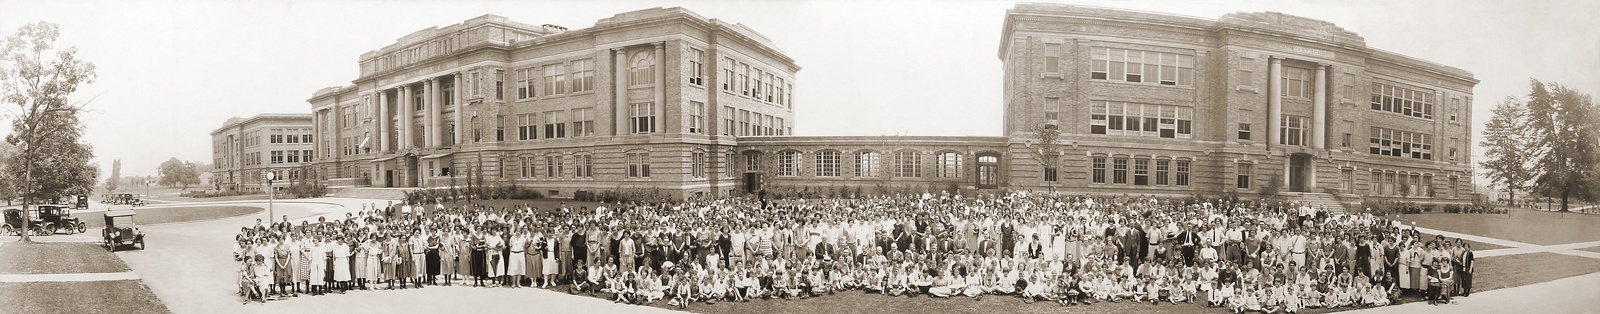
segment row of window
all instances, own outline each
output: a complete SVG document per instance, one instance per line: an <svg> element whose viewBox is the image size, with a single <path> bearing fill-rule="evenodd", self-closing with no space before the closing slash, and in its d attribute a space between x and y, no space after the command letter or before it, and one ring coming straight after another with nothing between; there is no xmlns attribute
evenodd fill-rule
<svg viewBox="0 0 1600 314"><path fill-rule="evenodd" d="M758 67L753 67L747 63L739 62L731 57L725 57L719 65L723 73L721 80L722 84L722 90L731 93L779 107L792 108L792 98L793 84L789 82L779 74L762 70ZM690 70L690 84L701 85L704 81L703 77L692 74L703 72L698 68L703 65L704 53L697 49L693 49L691 53L691 64L696 67Z"/></svg>
<svg viewBox="0 0 1600 314"><path fill-rule="evenodd" d="M923 176L922 167L922 156L920 152L907 150L894 152L889 156L890 162L889 166L892 176L898 178L918 178ZM812 154L814 177L841 177L841 161L846 157L844 152L824 150ZM873 150L848 154L855 166L854 177L881 177L884 155ZM963 178L964 154L953 152L941 152L934 155L935 168L933 174L935 178ZM807 158L799 151L782 151L777 154L777 168L775 174L779 176L801 176L801 163ZM746 164L750 171L756 171L759 160L759 154L746 154ZM999 158L992 156L985 156L979 162L996 163Z"/></svg>
<svg viewBox="0 0 1600 314"><path fill-rule="evenodd" d="M548 178L552 179L565 177L580 178L593 178L593 155L589 154L566 155L553 154L542 156L524 156L519 158L520 163L519 167L521 178ZM571 172L568 172L567 163L569 156L572 164Z"/></svg>
<svg viewBox="0 0 1600 314"><path fill-rule="evenodd" d="M515 70L518 99L529 99L539 97L556 96L571 93L577 93L590 91L594 89L594 59L581 59L565 62L561 62ZM649 69L653 72L653 63Z"/></svg>
<svg viewBox="0 0 1600 314"><path fill-rule="evenodd" d="M1432 135L1414 132L1395 130L1377 127L1371 127L1369 153L1386 156L1407 157L1428 160L1432 160Z"/></svg>
<svg viewBox="0 0 1600 314"><path fill-rule="evenodd" d="M1422 91L1380 83L1371 83L1371 110L1385 111L1418 118L1429 119L1433 118L1435 99L1433 92L1429 91Z"/></svg>
<svg viewBox="0 0 1600 314"><path fill-rule="evenodd" d="M1130 184L1136 186L1190 186L1191 161L1187 160L1096 156L1091 158L1091 182L1098 184ZM1055 177L1053 169L1047 169L1046 181L1054 181ZM1110 168L1108 173L1107 162L1109 158ZM1130 173L1130 161L1132 166ZM1154 167L1152 173L1152 163Z"/></svg>
<svg viewBox="0 0 1600 314"><path fill-rule="evenodd" d="M1192 86L1194 73L1194 56L1190 55L1116 48L1094 47L1091 51L1091 64L1090 79L1177 86ZM1048 61L1054 56L1047 56L1046 72L1051 72L1056 63Z"/></svg>
<svg viewBox="0 0 1600 314"><path fill-rule="evenodd" d="M728 106L724 106L721 113L722 121L721 130L722 135L729 136L780 136L792 133L782 117L774 116Z"/></svg>
<svg viewBox="0 0 1600 314"><path fill-rule="evenodd" d="M293 150L283 151L275 150L270 152L270 164L276 164L291 163L312 162L313 155L311 150Z"/></svg>
<svg viewBox="0 0 1600 314"><path fill-rule="evenodd" d="M577 109L550 111L539 113L517 114L517 140L526 140L560 138L568 137L569 118L571 120L570 127L572 137L594 136L594 117L593 108L575 108ZM542 134L539 126L543 126Z"/></svg>
<svg viewBox="0 0 1600 314"><path fill-rule="evenodd" d="M286 129L276 128L270 130L270 134L269 143L275 144L286 143L290 144L305 143L313 143L312 129Z"/></svg>
<svg viewBox="0 0 1600 314"><path fill-rule="evenodd" d="M1100 134L1157 137L1168 138L1192 138L1193 108L1174 106L1105 101L1091 101L1090 134Z"/></svg>

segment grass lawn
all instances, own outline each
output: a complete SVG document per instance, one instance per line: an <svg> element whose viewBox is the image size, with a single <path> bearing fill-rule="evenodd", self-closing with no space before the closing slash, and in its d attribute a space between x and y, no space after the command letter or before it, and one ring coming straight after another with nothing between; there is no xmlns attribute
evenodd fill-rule
<svg viewBox="0 0 1600 314"><path fill-rule="evenodd" d="M45 274L126 272L132 270L118 258L103 247L95 243L36 243L26 244L19 242L13 242L0 247L0 274ZM0 295L6 295L5 290L0 288ZM0 309L8 309L11 307L0 307Z"/></svg>
<svg viewBox="0 0 1600 314"><path fill-rule="evenodd" d="M194 206L190 207L140 208L134 209L137 214L134 219L136 223L143 225L204 220L230 217L257 213L263 210L262 208L245 206ZM85 222L86 228L91 234L104 226L104 212L91 212L89 213L76 213L72 215Z"/></svg>
<svg viewBox="0 0 1600 314"><path fill-rule="evenodd" d="M153 292L140 281L134 280L119 280L118 281L66 282L0 283L0 309L9 313L170 313Z"/></svg>
<svg viewBox="0 0 1600 314"><path fill-rule="evenodd" d="M1475 251L1489 250L1494 249L1508 248L1509 247L1493 244L1474 241L1467 239L1461 239L1466 243L1470 244L1471 249ZM1423 240L1432 240L1435 235L1431 234L1423 233ZM1447 236L1451 242L1456 240L1455 238L1451 238Z"/></svg>
<svg viewBox="0 0 1600 314"><path fill-rule="evenodd" d="M1485 291L1503 288L1514 287L1586 274L1600 271L1600 260L1554 253L1543 252L1537 253L1477 258L1475 268L1474 291Z"/></svg>
<svg viewBox="0 0 1600 314"><path fill-rule="evenodd" d="M1507 215L1485 214L1451 214L1437 213L1404 215L1401 219L1407 222L1415 221L1417 226L1435 229L1541 245L1549 245L1600 240L1600 215L1595 215L1517 210Z"/></svg>

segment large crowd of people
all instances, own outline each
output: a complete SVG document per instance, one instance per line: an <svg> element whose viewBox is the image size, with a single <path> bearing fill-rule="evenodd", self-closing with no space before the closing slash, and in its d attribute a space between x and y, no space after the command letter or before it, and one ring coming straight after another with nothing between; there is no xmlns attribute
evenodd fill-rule
<svg viewBox="0 0 1600 314"><path fill-rule="evenodd" d="M1002 296L1026 302L1054 302L1064 306L1104 302L1199 303L1233 312L1293 313L1302 309L1382 306L1398 302L1403 292L1414 291L1433 304L1471 294L1472 254L1466 243L1422 235L1397 220L1360 213L1330 213L1298 204L1135 198L1096 198L1016 194L963 199L957 195L916 195L773 201L735 198L664 203L551 208L376 204L339 218L293 223L288 220L241 228L235 257L240 263L240 286L245 302L356 289L401 289L455 284L494 287L555 287L626 303L687 307L697 303L803 298L852 290L897 297L976 298Z"/></svg>

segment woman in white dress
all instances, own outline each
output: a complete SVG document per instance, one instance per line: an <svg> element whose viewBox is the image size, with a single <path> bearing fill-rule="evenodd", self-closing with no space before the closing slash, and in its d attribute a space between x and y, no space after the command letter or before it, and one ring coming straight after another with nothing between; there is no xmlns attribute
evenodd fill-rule
<svg viewBox="0 0 1600 314"><path fill-rule="evenodd" d="M344 285L352 280L352 270L350 267L351 250L347 242L343 241L342 238L331 243L333 258L333 281L344 290Z"/></svg>
<svg viewBox="0 0 1600 314"><path fill-rule="evenodd" d="M559 269L555 249L557 245L555 241L560 241L555 239L546 238L546 245L543 246L542 251L543 257L542 274L544 278L544 287L555 286L555 276ZM552 234L550 229L546 228L546 234Z"/></svg>
<svg viewBox="0 0 1600 314"><path fill-rule="evenodd" d="M510 253L508 256L506 276L510 277L512 287L519 287L523 276L527 275L526 268L526 257L524 252L527 248L528 236L526 232L518 228L510 240L509 247Z"/></svg>

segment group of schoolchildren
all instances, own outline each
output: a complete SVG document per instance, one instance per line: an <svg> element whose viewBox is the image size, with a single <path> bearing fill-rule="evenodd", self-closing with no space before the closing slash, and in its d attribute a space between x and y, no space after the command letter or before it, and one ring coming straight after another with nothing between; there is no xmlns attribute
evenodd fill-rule
<svg viewBox="0 0 1600 314"><path fill-rule="evenodd" d="M570 208L557 208L420 205L372 206L332 221L280 222L241 229L235 258L241 262L241 293L246 301L356 289L421 287L470 280L477 286L562 288L623 303L687 307L695 303L804 298L850 291L896 296L966 297L1015 296L1028 303L1047 301L1064 306L1100 302L1199 303L1236 312L1294 313L1302 309L1383 306L1399 301L1402 291L1424 291L1429 302L1448 302L1449 295L1470 295L1471 250L1459 240L1429 239L1396 221L1363 213L1330 213L1292 203L1210 200L1162 201L1146 198L1092 198L1016 194L963 199L957 195L919 195L776 201L733 198Z"/></svg>

